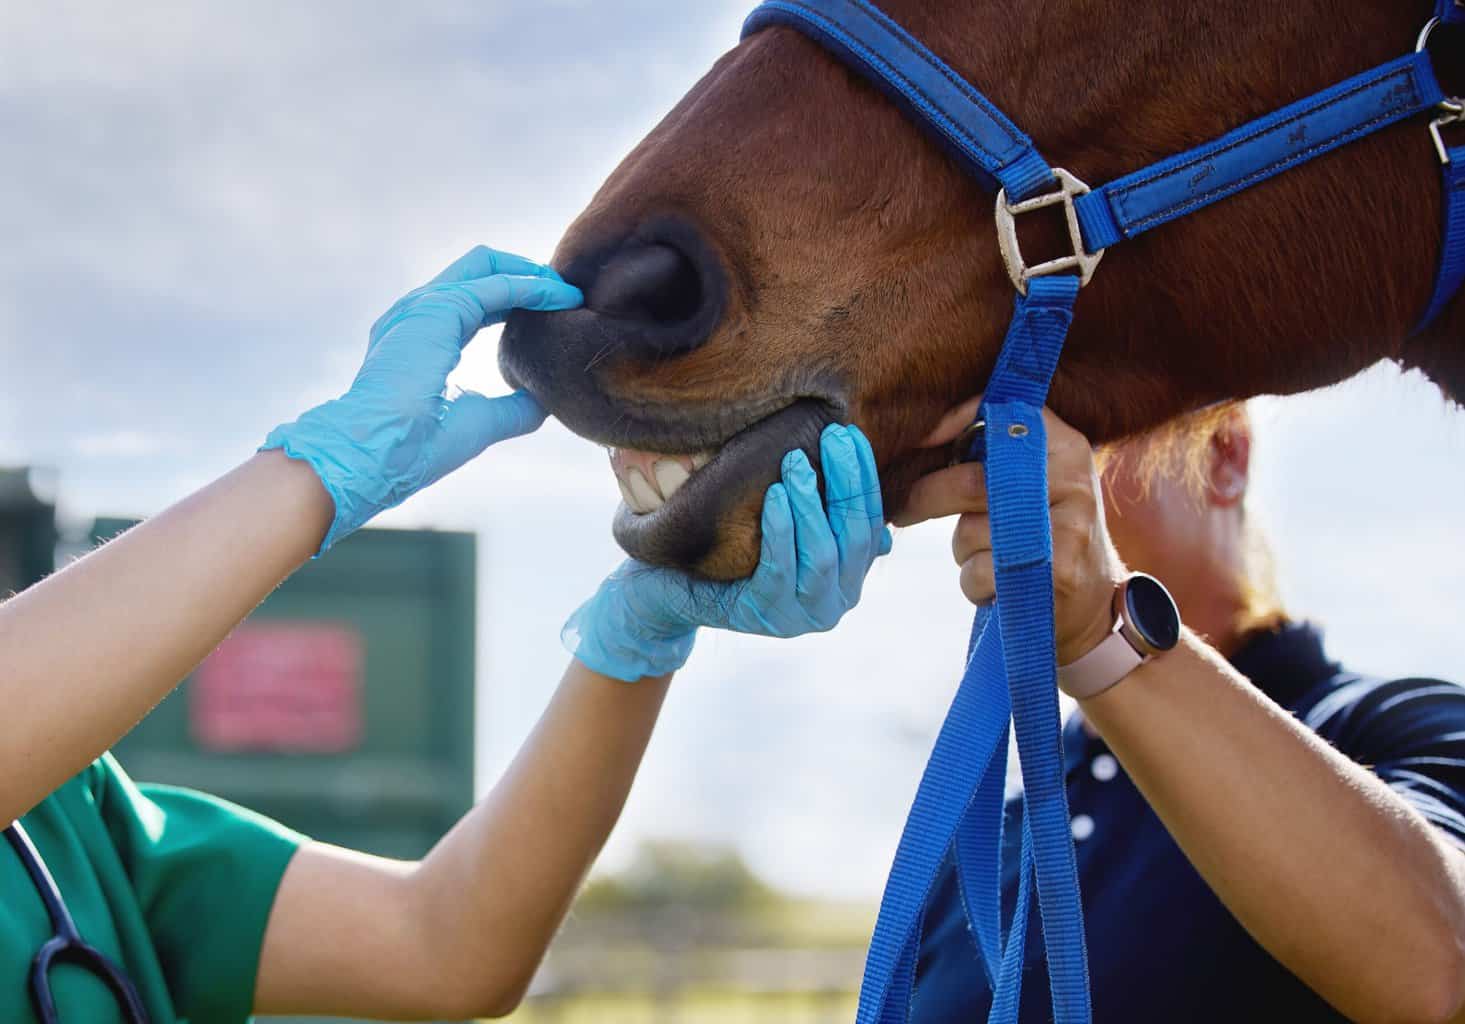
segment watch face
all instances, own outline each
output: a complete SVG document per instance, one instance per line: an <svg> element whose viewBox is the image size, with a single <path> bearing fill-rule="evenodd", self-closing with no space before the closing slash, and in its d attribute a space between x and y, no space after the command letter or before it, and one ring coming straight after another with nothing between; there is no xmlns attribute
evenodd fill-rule
<svg viewBox="0 0 1465 1024"><path fill-rule="evenodd" d="M1136 574L1127 581L1124 597L1129 625L1137 632L1147 645L1157 651L1169 651L1178 644L1180 633L1180 618L1173 598L1159 581L1145 574Z"/></svg>

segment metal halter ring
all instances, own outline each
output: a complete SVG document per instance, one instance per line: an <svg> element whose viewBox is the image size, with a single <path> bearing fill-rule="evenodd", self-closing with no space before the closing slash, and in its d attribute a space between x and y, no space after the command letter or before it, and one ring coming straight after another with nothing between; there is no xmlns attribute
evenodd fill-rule
<svg viewBox="0 0 1465 1024"><path fill-rule="evenodd" d="M998 192L995 214L999 247L1010 278L1017 291L1025 296L1032 278L1077 271L1082 286L1088 284L1104 253L1089 254L1085 248L1074 200L1092 190L1088 185L1065 169L1055 168L1053 174L1059 189L1016 203L1010 203L1005 189ZM1060 204L1063 206L1073 253L1029 267L1024 262L1019 243L1016 222L1017 216Z"/></svg>
<svg viewBox="0 0 1465 1024"><path fill-rule="evenodd" d="M1424 27L1418 38L1415 52L1418 53L1425 51L1428 45L1430 39L1434 31L1441 23L1440 17L1432 17Z"/></svg>
<svg viewBox="0 0 1465 1024"><path fill-rule="evenodd" d="M977 419L952 441L949 450L948 468L961 465L967 462L972 444L976 437L986 429L986 422L982 419Z"/></svg>

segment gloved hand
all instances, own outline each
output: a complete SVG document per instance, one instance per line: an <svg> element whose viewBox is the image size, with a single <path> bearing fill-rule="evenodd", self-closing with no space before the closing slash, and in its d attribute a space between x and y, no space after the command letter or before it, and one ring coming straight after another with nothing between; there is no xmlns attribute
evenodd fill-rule
<svg viewBox="0 0 1465 1024"><path fill-rule="evenodd" d="M577 307L584 301L580 290L563 282L552 268L480 246L469 252L427 284L401 299L373 325L364 363L347 393L272 431L260 450L278 449L312 465L335 504L335 519L321 546L321 553L380 513L455 470L494 443L537 430L547 414L527 392L496 398L446 387L446 378L458 365L463 347L483 328L502 321L510 309L559 310Z"/></svg>
<svg viewBox="0 0 1465 1024"><path fill-rule="evenodd" d="M892 539L885 522L874 457L867 439L856 427L830 426L820 438L828 510L821 504L815 472L801 449L787 454L782 465L782 482L768 489L762 513L762 547L759 565L751 579L728 584L693 580L681 573L628 560L572 615L561 636L571 654L597 672L629 682L678 670L690 655L698 626L706 626L766 636L787 637L832 629L859 600L864 579L875 560L891 551Z"/></svg>

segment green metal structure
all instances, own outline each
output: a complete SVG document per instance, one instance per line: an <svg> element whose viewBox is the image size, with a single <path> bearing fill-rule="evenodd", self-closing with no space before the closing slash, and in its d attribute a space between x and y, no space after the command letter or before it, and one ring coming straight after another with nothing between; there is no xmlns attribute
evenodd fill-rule
<svg viewBox="0 0 1465 1024"><path fill-rule="evenodd" d="M54 505L36 494L30 469L0 469L0 598L24 589L53 571L57 536Z"/></svg>

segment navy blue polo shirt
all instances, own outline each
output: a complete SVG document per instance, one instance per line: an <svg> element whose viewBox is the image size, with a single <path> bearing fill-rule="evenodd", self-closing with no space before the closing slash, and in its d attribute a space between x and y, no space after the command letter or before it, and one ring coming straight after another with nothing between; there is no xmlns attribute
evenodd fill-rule
<svg viewBox="0 0 1465 1024"><path fill-rule="evenodd" d="M1095 1021L1335 1021L1344 1019L1266 952L1245 931L1196 872L1100 738L1089 737L1075 716L1065 726L1063 737L1069 799L1083 897ZM1308 625L1290 625L1252 637L1231 661L1237 670L1352 760L1367 766L1434 825L1465 845L1465 687L1428 679L1380 680L1347 673L1325 656L1319 633ZM984 1021L990 1008L991 994L966 921L954 867L949 857L926 912L911 1018L915 1022ZM1029 920L1020 1020L1051 1021L1050 996L1036 909ZM1009 801L1003 914L1010 915L1016 902L1017 804Z"/></svg>

